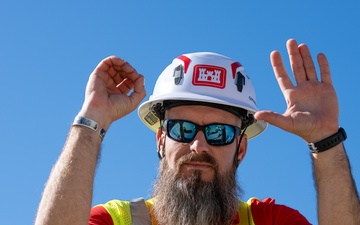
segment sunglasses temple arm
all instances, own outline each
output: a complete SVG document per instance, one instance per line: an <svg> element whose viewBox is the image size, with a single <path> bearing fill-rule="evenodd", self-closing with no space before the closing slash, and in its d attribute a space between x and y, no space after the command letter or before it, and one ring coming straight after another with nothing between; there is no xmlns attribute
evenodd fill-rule
<svg viewBox="0 0 360 225"><path fill-rule="evenodd" d="M236 152L234 160L236 165L236 167L237 169L240 164L240 161L237 156L238 156L240 149L240 145L243 137L248 126L246 126L243 130L240 136L240 139L236 148Z"/></svg>

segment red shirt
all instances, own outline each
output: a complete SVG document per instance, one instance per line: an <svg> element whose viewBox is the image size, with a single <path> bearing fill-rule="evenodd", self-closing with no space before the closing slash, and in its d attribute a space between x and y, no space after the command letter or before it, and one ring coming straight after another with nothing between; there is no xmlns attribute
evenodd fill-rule
<svg viewBox="0 0 360 225"><path fill-rule="evenodd" d="M284 205L275 204L275 199L267 198L261 201L257 199L251 199L251 210L254 222L257 225L308 225L310 224L304 216L297 211ZM112 219L110 215L104 207L100 206L97 206L92 209L90 214L89 225L113 225ZM234 225L239 223L239 214L235 214L233 223Z"/></svg>

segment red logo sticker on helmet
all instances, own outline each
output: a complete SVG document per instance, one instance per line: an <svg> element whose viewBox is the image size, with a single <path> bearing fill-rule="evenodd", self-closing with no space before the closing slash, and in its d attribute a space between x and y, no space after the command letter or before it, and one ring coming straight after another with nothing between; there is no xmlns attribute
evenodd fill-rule
<svg viewBox="0 0 360 225"><path fill-rule="evenodd" d="M225 87L226 81L226 69L222 67L207 65L195 65L194 68L193 77L192 82L194 86L207 86L219 88L223 89Z"/></svg>

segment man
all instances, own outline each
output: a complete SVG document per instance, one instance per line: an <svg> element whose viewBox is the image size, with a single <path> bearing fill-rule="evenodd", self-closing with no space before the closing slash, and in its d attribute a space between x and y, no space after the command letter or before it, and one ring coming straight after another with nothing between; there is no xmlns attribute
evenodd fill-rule
<svg viewBox="0 0 360 225"><path fill-rule="evenodd" d="M147 201L113 201L94 207L91 211L93 180L102 139L110 124L134 110L145 96L144 79L136 70L123 60L116 57L110 57L102 61L91 75L87 84L85 101L70 130L68 138L58 161L54 167L44 191L36 219L36 224L149 224L242 224L309 224L304 217L295 210L274 203L272 199L261 201L254 198L245 203L237 199L241 191L236 184L235 176L237 167L245 157L248 139L260 134L266 128L266 122L299 136L309 143L312 153L318 202L318 224L360 224L360 207L358 194L351 173L349 162L342 142L347 138L343 128L339 129L338 116L339 112L336 94L332 84L329 66L324 54L317 55L320 68L320 79L318 80L310 53L306 45L299 45L291 38L286 44L297 86L292 83L285 69L280 55L277 51L271 52L271 60L274 72L287 103L287 111L283 114L257 110L254 90L249 79L240 63L221 55L210 53L198 53L183 55L174 60L160 76L150 99L139 107L139 115L142 121L156 133L158 153L161 160L158 178L154 187L154 198Z"/></svg>

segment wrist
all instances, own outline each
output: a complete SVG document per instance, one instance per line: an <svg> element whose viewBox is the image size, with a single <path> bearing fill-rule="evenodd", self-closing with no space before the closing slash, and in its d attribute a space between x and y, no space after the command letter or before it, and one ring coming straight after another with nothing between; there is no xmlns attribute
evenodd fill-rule
<svg viewBox="0 0 360 225"><path fill-rule="evenodd" d="M112 122L111 118L108 114L108 110L94 109L91 107L85 104L84 104L81 110L77 115L78 116L80 116L88 118L93 120L97 122L99 126L106 130L108 130Z"/></svg>
<svg viewBox="0 0 360 225"><path fill-rule="evenodd" d="M341 126L337 123L332 123L334 124L329 124L326 126L319 126L310 133L309 133L307 137L303 138L305 141L309 143L312 142L314 143L322 140L332 135L338 131L340 127Z"/></svg>
<svg viewBox="0 0 360 225"><path fill-rule="evenodd" d="M347 136L345 131L343 128L339 127L337 132L335 132L331 135L327 136L327 137L315 142L308 143L310 150L313 154L315 154L326 151L338 145L344 141L346 140Z"/></svg>

